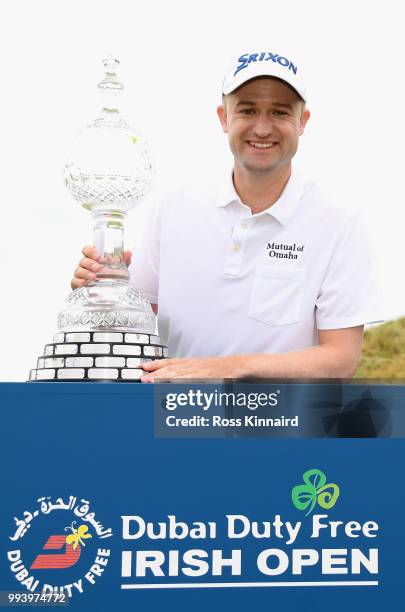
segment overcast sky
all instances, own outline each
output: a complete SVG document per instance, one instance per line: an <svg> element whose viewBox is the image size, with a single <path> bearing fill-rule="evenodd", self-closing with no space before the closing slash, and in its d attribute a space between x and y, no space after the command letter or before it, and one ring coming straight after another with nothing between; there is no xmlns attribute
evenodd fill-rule
<svg viewBox="0 0 405 612"><path fill-rule="evenodd" d="M216 116L222 78L231 58L254 48L292 57L305 73L312 116L300 145L295 164L337 199L361 208L368 223L379 267L389 318L405 314L405 296L403 238L405 215L402 184L404 127L403 22L400 2L389 0L384 2L356 1L323 2L315 0L285 2L225 0L215 3L182 1L89 1L9 0L3 4L0 30L1 68L1 97L2 221L0 225L2 273L0 380L25 380L38 355L56 331L57 315L69 290L69 281L83 245L92 241L91 217L72 200L63 183L63 167L71 134L98 115L99 103L96 85L103 75L101 59L111 52L121 60L120 75L126 89L122 112L126 119L146 135L154 152L157 186L143 205L128 216L126 241L129 248L137 241L151 202L160 190L191 175L209 183L215 173L225 172L232 162Z"/></svg>

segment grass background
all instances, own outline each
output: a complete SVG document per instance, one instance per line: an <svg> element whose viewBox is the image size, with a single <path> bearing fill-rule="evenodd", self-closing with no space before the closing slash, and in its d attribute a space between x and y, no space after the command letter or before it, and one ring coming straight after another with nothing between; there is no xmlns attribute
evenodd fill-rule
<svg viewBox="0 0 405 612"><path fill-rule="evenodd" d="M396 320L390 321L376 327L365 330L362 356L356 373L355 378L376 378L405 379L405 317Z"/></svg>

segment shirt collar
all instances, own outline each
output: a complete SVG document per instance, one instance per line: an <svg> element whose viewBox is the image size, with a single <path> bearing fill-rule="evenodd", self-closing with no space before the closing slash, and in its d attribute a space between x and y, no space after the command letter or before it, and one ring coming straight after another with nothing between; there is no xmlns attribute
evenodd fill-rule
<svg viewBox="0 0 405 612"><path fill-rule="evenodd" d="M305 182L301 176L293 169L291 175L282 193L276 202L267 209L262 212L255 215L256 217L264 215L268 215L274 218L280 223L285 226L293 215L302 196ZM215 204L219 207L225 207L233 203L236 203L243 207L243 205L235 189L233 182L233 172L231 172L219 193Z"/></svg>

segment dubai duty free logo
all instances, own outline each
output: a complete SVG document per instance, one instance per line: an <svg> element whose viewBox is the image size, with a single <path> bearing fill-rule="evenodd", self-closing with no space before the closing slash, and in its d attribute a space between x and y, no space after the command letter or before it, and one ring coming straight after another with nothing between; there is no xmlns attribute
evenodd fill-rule
<svg viewBox="0 0 405 612"><path fill-rule="evenodd" d="M37 499L37 506L31 511L23 511L23 518L14 517L16 528L15 533L9 538L16 546L7 552L7 558L10 564L10 569L18 583L29 592L39 591L47 593L66 593L69 598L75 593L82 593L100 579L109 563L111 550L103 541L113 536L112 528L107 528L97 519L89 500L77 498L71 495L65 502L61 497L53 501L51 497L41 497Z"/></svg>
<svg viewBox="0 0 405 612"><path fill-rule="evenodd" d="M340 494L340 490L338 485L333 483L326 483L327 477L320 469L310 469L302 475L304 483L296 486L292 489L291 495L294 506L299 510L303 511L308 510L305 516L308 516L314 509L317 504L324 509L330 509L334 507Z"/></svg>

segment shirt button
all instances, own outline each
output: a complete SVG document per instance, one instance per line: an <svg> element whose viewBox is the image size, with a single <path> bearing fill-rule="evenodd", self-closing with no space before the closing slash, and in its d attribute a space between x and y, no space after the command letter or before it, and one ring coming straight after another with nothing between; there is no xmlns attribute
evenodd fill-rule
<svg viewBox="0 0 405 612"><path fill-rule="evenodd" d="M241 248L241 245L239 243L235 243L233 247L233 249L235 252L239 252Z"/></svg>
<svg viewBox="0 0 405 612"><path fill-rule="evenodd" d="M248 228L248 224L246 222L242 222L240 225L240 228L245 230L246 229Z"/></svg>

